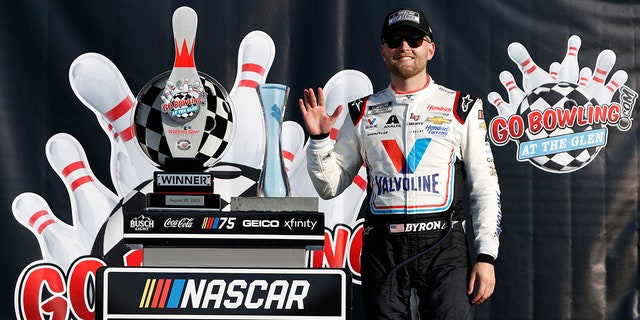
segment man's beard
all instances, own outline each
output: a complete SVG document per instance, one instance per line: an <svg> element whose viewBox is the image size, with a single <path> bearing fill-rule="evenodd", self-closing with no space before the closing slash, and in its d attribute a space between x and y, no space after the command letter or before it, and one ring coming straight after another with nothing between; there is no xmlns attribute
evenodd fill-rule
<svg viewBox="0 0 640 320"><path fill-rule="evenodd" d="M408 79L413 77L421 73L426 72L426 62L424 63L418 60L415 61L415 63L409 66L405 65L401 65L397 63L397 60L385 59L385 62L389 70L393 75L402 79Z"/></svg>

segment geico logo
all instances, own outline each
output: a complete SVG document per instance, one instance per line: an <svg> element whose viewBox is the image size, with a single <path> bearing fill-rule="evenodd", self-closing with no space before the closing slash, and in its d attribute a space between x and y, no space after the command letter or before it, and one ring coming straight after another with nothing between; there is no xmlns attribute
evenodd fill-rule
<svg viewBox="0 0 640 320"><path fill-rule="evenodd" d="M243 222L243 226L246 227L267 227L265 228L272 227L279 227L279 221L277 220L244 220Z"/></svg>
<svg viewBox="0 0 640 320"><path fill-rule="evenodd" d="M274 280L270 282L266 280L254 280L249 283L243 279L236 279L228 283L222 279L214 279L209 281L202 279L197 284L195 279L188 279L182 297L180 308L211 308L218 309L223 306L227 309L234 309L242 307L249 309L293 309L304 310L304 301L311 286L307 280Z"/></svg>

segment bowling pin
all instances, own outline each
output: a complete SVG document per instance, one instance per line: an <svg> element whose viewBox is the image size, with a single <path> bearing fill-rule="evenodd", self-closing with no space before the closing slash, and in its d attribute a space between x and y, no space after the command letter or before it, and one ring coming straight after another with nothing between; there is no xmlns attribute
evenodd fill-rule
<svg viewBox="0 0 640 320"><path fill-rule="evenodd" d="M605 103L606 98L608 89L606 87L605 82L607 77L609 73L612 69L615 63L616 59L615 53L611 50L605 48L598 56L594 70L591 78L586 87L587 92L591 93L594 98L601 104Z"/></svg>
<svg viewBox="0 0 640 320"><path fill-rule="evenodd" d="M567 48L567 52L565 56L560 65L558 72L558 81L563 82L578 83L579 79L579 73L578 52L581 46L581 39L578 35L573 35L568 39Z"/></svg>
<svg viewBox="0 0 640 320"><path fill-rule="evenodd" d="M296 155L302 150L304 143L304 139L305 137L303 128L295 121L283 121L282 126L281 141L283 160L286 173L289 172L294 160Z"/></svg>
<svg viewBox="0 0 640 320"><path fill-rule="evenodd" d="M590 68L589 67L585 67L580 70L579 81L578 83L579 87L586 87L592 75L592 72Z"/></svg>
<svg viewBox="0 0 640 320"><path fill-rule="evenodd" d="M509 103L512 114L516 112L518 107L526 95L517 85L512 74L508 71L504 71L499 74L499 79L500 81L507 91L509 100Z"/></svg>
<svg viewBox="0 0 640 320"><path fill-rule="evenodd" d="M560 68L561 66L559 62L554 62L550 65L549 69L549 73L551 77L554 81L558 81L558 77Z"/></svg>
<svg viewBox="0 0 640 320"><path fill-rule="evenodd" d="M207 103L205 94L198 97L203 101L186 105L182 104L189 99L189 92L194 88L202 93L198 72L195 65L194 49L198 23L198 16L192 8L184 6L174 10L172 18L175 54L174 64L165 86L165 90L170 92L170 96L166 97L169 101L167 109L162 114L162 123L169 148L173 157L192 158L198 154L198 146L203 137L207 116ZM187 123L196 130L189 130L186 134L181 128ZM196 108L191 116L189 112L183 113L182 108ZM186 141L190 142L191 148L178 147Z"/></svg>
<svg viewBox="0 0 640 320"><path fill-rule="evenodd" d="M57 265L65 271L67 271L71 264L79 257L90 254L91 248L93 241L86 241L86 238L82 238L78 236L79 230L59 220L52 212L46 201L38 195L33 193L22 193L15 198L12 204L12 211L16 220L34 234L39 244L42 256L44 261Z"/></svg>
<svg viewBox="0 0 640 320"><path fill-rule="evenodd" d="M262 170L262 163L264 159L266 141L265 140L266 132L262 107L256 90L256 86L264 83L275 57L275 45L269 35L264 32L256 30L246 35L239 46L236 78L229 95L234 105L238 116L235 117L236 127L233 143L229 145L228 150L221 160L224 162L237 163Z"/></svg>
<svg viewBox="0 0 640 320"><path fill-rule="evenodd" d="M611 102L612 98L615 93L621 86L625 84L628 79L628 75L626 71L622 70L618 70L612 75L610 80L605 87L606 90L602 90L596 93L598 95L593 97L601 104L608 104Z"/></svg>
<svg viewBox="0 0 640 320"><path fill-rule="evenodd" d="M66 133L60 133L51 137L47 143L45 149L47 158L51 166L64 182L70 197L73 218L78 227L85 231L90 238L94 239L100 229L120 199L107 188L94 176L89 165L83 148L76 139Z"/></svg>
<svg viewBox="0 0 640 320"><path fill-rule="evenodd" d="M513 42L508 46L507 51L509 56L519 67L522 73L523 78L522 81L524 92L528 94L534 89L541 85L554 82L553 78L546 71L541 68L533 61L525 47L521 44L517 42Z"/></svg>
<svg viewBox="0 0 640 320"><path fill-rule="evenodd" d="M515 114L517 108L512 107L512 105L503 100L501 96L496 92L490 92L487 96L488 101L497 109L499 117L507 118L514 114Z"/></svg>
<svg viewBox="0 0 640 320"><path fill-rule="evenodd" d="M113 169L133 175L137 181L136 185L153 178L153 172L157 170L151 162L144 154L135 138L134 122L134 115L135 99L122 75L115 65L108 58L96 53L87 53L80 56L73 61L69 71L69 78L72 89L78 98L84 105L95 113L100 122L102 118L106 119L105 123L113 130L113 134L108 128L104 131L121 142L113 145L117 151L126 153L131 162L127 163L120 163L126 167ZM128 186L117 183L119 191L124 195L131 191ZM117 165L112 162L112 166Z"/></svg>

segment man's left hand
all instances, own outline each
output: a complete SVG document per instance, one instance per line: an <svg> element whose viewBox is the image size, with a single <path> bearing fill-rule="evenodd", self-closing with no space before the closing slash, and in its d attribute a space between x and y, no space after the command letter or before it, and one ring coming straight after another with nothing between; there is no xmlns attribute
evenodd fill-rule
<svg viewBox="0 0 640 320"><path fill-rule="evenodd" d="M472 295L477 284L477 289L475 294L470 301L473 305L477 305L483 302L493 294L495 286L495 276L494 267L492 264L484 262L476 262L470 276L469 285L467 294Z"/></svg>

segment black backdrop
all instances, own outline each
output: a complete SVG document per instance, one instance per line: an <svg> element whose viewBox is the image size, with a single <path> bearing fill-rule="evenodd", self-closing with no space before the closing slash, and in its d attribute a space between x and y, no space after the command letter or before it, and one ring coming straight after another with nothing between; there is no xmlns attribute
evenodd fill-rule
<svg viewBox="0 0 640 320"><path fill-rule="evenodd" d="M389 79L379 54L379 31L383 15L401 5L424 9L435 31L436 56L428 68L436 82L484 97L487 120L497 114L485 97L491 90L506 95L497 75L507 69L521 78L505 49L513 41L521 42L540 66L547 69L551 62L563 59L568 38L575 33L582 38L579 64L592 67L600 50L611 48L618 56L614 69L629 72L628 88L638 90L639 71L640 3L633 1L553 0L549 1L475 0L441 1L389 1L337 0L315 1L272 0L169 1L147 0L125 1L71 1L23 0L4 3L0 16L0 136L4 147L0 149L0 226L5 244L0 247L0 314L4 319L14 317L14 289L20 273L28 264L41 258L36 239L11 216L11 201L20 193L30 191L42 195L61 220L70 221L68 193L48 164L43 151L47 139L59 131L74 135L85 148L94 173L102 182L109 181L109 145L93 114L78 101L68 83L68 70L73 59L86 52L98 52L115 62L135 94L153 76L170 69L173 59L171 13L183 4L196 9L200 18L195 52L198 69L212 76L230 90L236 71L236 55L240 41L249 31L263 30L274 39L277 54L267 80L291 86L290 103L293 107L303 88L323 85L336 72L346 69L358 69L369 76L376 92L386 86ZM607 146L591 164L574 173L552 174L515 159L515 144L493 148L503 191L503 231L495 295L477 310L477 319L631 319L638 316L638 125L627 132L610 131ZM286 119L300 121L296 106L288 109Z"/></svg>

